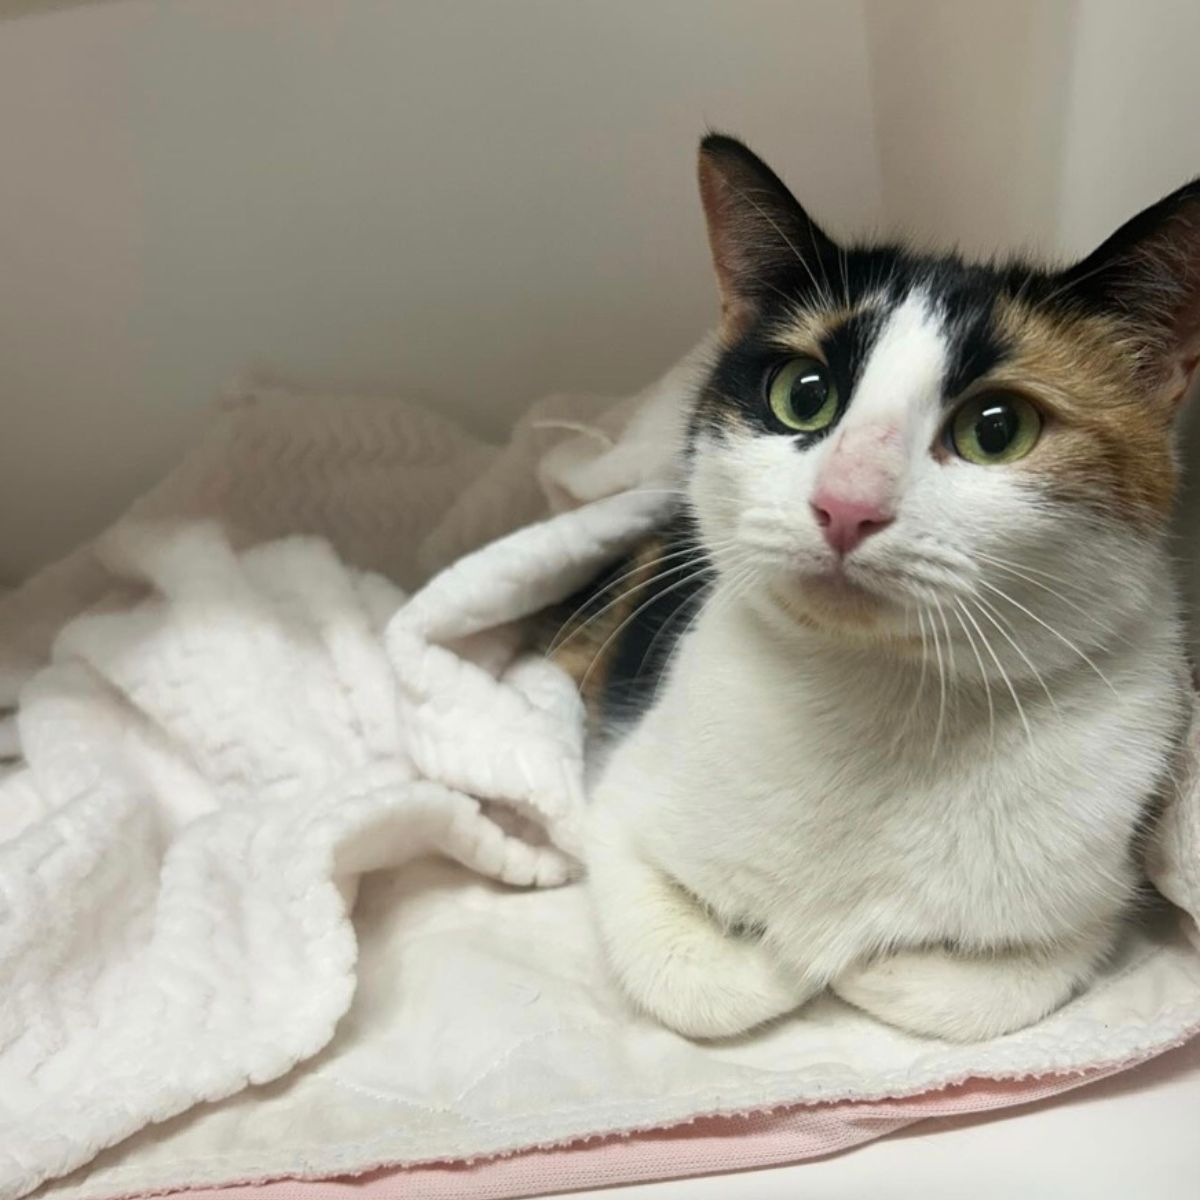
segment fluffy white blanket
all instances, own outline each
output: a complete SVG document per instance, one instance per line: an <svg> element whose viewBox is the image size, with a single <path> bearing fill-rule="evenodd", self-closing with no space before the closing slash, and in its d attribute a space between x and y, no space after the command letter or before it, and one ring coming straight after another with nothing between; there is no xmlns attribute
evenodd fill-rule
<svg viewBox="0 0 1200 1200"><path fill-rule="evenodd" d="M694 1045L629 1012L604 975L578 887L569 885L583 799L583 712L568 682L548 664L515 655L515 622L568 593L657 520L670 495L679 418L695 364L690 358L643 395L615 404L556 398L535 407L500 451L404 404L248 390L228 401L207 442L100 541L0 601L0 827L0 1199L73 1173L46 1193L72 1200L292 1173L332 1175L389 1163L468 1158L599 1133L819 1099L905 1095L973 1075L1015 1076L1111 1065L1167 1048L1200 1027L1200 954L1193 943L1200 906L1200 810L1190 755L1152 857L1159 885L1184 911L1131 934L1123 959L1089 993L1035 1028L977 1047L956 1047L905 1037L826 999L759 1036L728 1045ZM400 589L434 576L410 598Z"/></svg>

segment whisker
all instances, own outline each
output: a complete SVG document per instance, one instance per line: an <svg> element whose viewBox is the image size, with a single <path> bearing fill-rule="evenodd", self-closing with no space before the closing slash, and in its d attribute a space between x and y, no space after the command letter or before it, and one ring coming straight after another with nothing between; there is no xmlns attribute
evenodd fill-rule
<svg viewBox="0 0 1200 1200"><path fill-rule="evenodd" d="M936 757L939 748L944 722L947 692L947 685L940 639L937 627L931 615L930 622L930 631L933 639L939 680L939 708L931 755Z"/></svg>
<svg viewBox="0 0 1200 1200"><path fill-rule="evenodd" d="M1105 262L1075 278L1069 278L1062 284L1046 296L1038 301L1039 305L1048 305L1056 299L1080 283L1096 275L1102 271L1108 269L1108 264Z"/></svg>
<svg viewBox="0 0 1200 1200"><path fill-rule="evenodd" d="M995 664L1013 701L1029 742L1033 744L1032 732L1013 684L985 633L979 625L964 602L962 611L979 635L985 648Z"/></svg>
<svg viewBox="0 0 1200 1200"><path fill-rule="evenodd" d="M675 645L680 646L690 633L701 616L717 586L718 580L714 579L705 583L696 597L696 609L688 618L685 625L676 638ZM643 664L649 656L653 647L668 625L674 622L680 613L687 609L686 600L676 608L666 622L654 636L643 660ZM660 669L658 677L655 681L652 703L656 701L666 675L666 669Z"/></svg>
<svg viewBox="0 0 1200 1200"><path fill-rule="evenodd" d="M976 557L1011 575L1021 579L1058 599L1074 611L1083 616L1095 625L1107 636L1115 638L1128 645L1128 639L1117 635L1107 624L1086 608L1007 561L976 552ZM1072 586L1066 581L1045 572L1036 572L1044 578L1051 579L1065 586Z"/></svg>
<svg viewBox="0 0 1200 1200"><path fill-rule="evenodd" d="M952 637L942 604L935 593L930 595L936 608L945 633L947 641L948 663L949 671L952 679L955 673L955 664Z"/></svg>
<svg viewBox="0 0 1200 1200"><path fill-rule="evenodd" d="M850 287L848 277L848 255L844 245L838 244L838 259L842 277L844 302L847 309L850 308Z"/></svg>
<svg viewBox="0 0 1200 1200"><path fill-rule="evenodd" d="M1019 306L1024 299L1026 293L1034 280L1034 274L1027 271L1024 276L1013 298L1015 304Z"/></svg>
<svg viewBox="0 0 1200 1200"><path fill-rule="evenodd" d="M976 550L972 552L972 556L987 562L1013 569L1019 569L1029 574L1058 583L1064 586L1072 586L1069 581L1060 576L1025 563L1015 563L1010 560Z"/></svg>
<svg viewBox="0 0 1200 1200"><path fill-rule="evenodd" d="M1005 620L997 609L982 597L976 595L974 599L980 611L998 630L1026 665L1043 690L1055 712L1059 713L1058 705L1043 677L1036 667L1008 630L1012 629L1011 623L1004 621L1008 631L999 622Z"/></svg>
<svg viewBox="0 0 1200 1200"><path fill-rule="evenodd" d="M734 186L734 191L751 205L760 216L765 219L779 237L792 252L804 268L818 294L823 295L820 284L807 261L784 231L769 213L748 193L742 189ZM780 289L773 288L777 293Z"/></svg>
<svg viewBox="0 0 1200 1200"><path fill-rule="evenodd" d="M961 611L961 601L955 599L954 604L954 613L969 643L977 663L984 686L989 716L989 749L994 748L995 724L994 700L991 691L988 675L974 637L964 620Z"/></svg>
<svg viewBox="0 0 1200 1200"><path fill-rule="evenodd" d="M620 494L625 495L656 494L664 494L681 496L682 497L687 495L687 491L683 488L661 487L640 487L623 489Z"/></svg>
<svg viewBox="0 0 1200 1200"><path fill-rule="evenodd" d="M716 578L710 582L704 585L705 590L696 597L684 597L671 611L653 635L642 656L635 676L640 675L647 662L651 661L654 648L658 642L672 625L679 619L680 614L686 611L690 600L695 599L699 606L703 604L707 592L716 586Z"/></svg>
<svg viewBox="0 0 1200 1200"><path fill-rule="evenodd" d="M932 593L931 598L937 610L946 638L948 662L947 668L950 684L955 683L957 674L953 639L943 606L936 593ZM956 689L954 693L955 706L954 716L961 707L961 690Z"/></svg>
<svg viewBox="0 0 1200 1200"><path fill-rule="evenodd" d="M920 670L902 719L896 726L890 743L893 748L897 747L905 737L915 718L919 718L928 661L927 639L922 611L919 606L905 610L905 640L910 638L912 618L916 615L921 641Z"/></svg>
<svg viewBox="0 0 1200 1200"><path fill-rule="evenodd" d="M980 578L980 583L1029 617L1049 632L1081 658L1096 674L1114 694L1118 694L1112 683L1089 656L1060 632L1010 596L1001 589Z"/></svg>
<svg viewBox="0 0 1200 1200"><path fill-rule="evenodd" d="M705 585L704 599L698 604L696 612L692 614L684 628L677 637L677 645L690 635L704 612L718 587L720 580L714 579Z"/></svg>
<svg viewBox="0 0 1200 1200"><path fill-rule="evenodd" d="M689 619L685 627L678 636L677 644L688 638L705 612L720 612L741 598L755 575L754 567L743 562L735 564L732 580L718 576L705 585L705 590L695 612ZM665 677L665 671L656 683L655 700ZM718 592L718 585L724 581L727 585L724 594Z"/></svg>
<svg viewBox="0 0 1200 1200"><path fill-rule="evenodd" d="M625 572L607 585L609 589L647 570L651 571L650 577L619 593L584 621L578 624L573 624L595 600L596 596L589 596L566 620L546 651L546 656L549 657L627 597L661 579L693 565L698 554L702 553L694 547L687 547L648 563L643 563ZM690 561L681 562L665 570L655 570L665 562L691 555Z"/></svg>
<svg viewBox="0 0 1200 1200"><path fill-rule="evenodd" d="M657 592L639 605L626 617L617 626L604 641L594 655L579 684L579 692L584 693L588 681L597 664L601 661L607 649L621 632L642 612L648 607L670 593L713 570L712 565L707 563L696 571L676 581L661 592Z"/></svg>
<svg viewBox="0 0 1200 1200"><path fill-rule="evenodd" d="M914 703L914 709L923 695L924 684L929 660L926 630L923 610L918 606L917 611L922 647L921 669L919 675L917 687L917 693Z"/></svg>
<svg viewBox="0 0 1200 1200"><path fill-rule="evenodd" d="M583 622L576 626L572 624L599 596L591 595L565 620L546 651L547 657L580 633L624 598L662 578L686 567L689 563L683 562L667 571L655 571L649 578L619 594ZM657 568L668 562L692 554L697 562L701 556L725 552L738 546L736 538L728 537L707 547L696 541L650 562L637 565L610 581L605 581L605 590L610 590L643 571Z"/></svg>
<svg viewBox="0 0 1200 1200"><path fill-rule="evenodd" d="M825 293L828 298L827 303L832 309L834 300L832 287L826 266L825 259L818 248L816 254L817 260L821 267L822 276L825 284ZM814 224L806 210L805 214L809 229L810 238L814 247L818 247Z"/></svg>

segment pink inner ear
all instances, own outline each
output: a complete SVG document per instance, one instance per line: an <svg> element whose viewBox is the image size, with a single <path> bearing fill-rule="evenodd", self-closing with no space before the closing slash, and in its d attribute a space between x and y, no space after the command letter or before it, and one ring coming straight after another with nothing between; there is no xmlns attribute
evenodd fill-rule
<svg viewBox="0 0 1200 1200"><path fill-rule="evenodd" d="M1167 398L1171 405L1176 406L1183 404L1197 382L1197 369L1200 364L1200 346L1196 351L1180 357L1176 360L1168 383L1165 389Z"/></svg>

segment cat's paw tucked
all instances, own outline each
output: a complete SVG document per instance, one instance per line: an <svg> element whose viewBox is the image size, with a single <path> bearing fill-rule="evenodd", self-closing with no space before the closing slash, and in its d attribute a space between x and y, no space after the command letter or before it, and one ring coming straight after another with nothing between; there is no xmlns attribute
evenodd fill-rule
<svg viewBox="0 0 1200 1200"><path fill-rule="evenodd" d="M601 809L594 812L588 859L593 906L608 959L625 993L638 1008L684 1036L703 1039L736 1036L795 1009L813 993L811 987L790 976L757 936L738 936L725 929L698 898L629 845L624 829Z"/></svg>
<svg viewBox="0 0 1200 1200"><path fill-rule="evenodd" d="M665 1025L685 1036L702 1039L731 1037L749 1031L798 1007L807 997L795 983L787 979L759 944L724 934L716 927L701 932L689 920L644 955L623 955L620 972L625 989L638 1006Z"/></svg>
<svg viewBox="0 0 1200 1200"><path fill-rule="evenodd" d="M849 1003L888 1024L919 1035L959 1042L983 1041L1023 1028L1048 1015L1068 999L1080 978L1079 964L1072 955L1059 959L1008 953L989 957L960 957L941 950L902 952L868 962L846 972L833 983L832 990Z"/></svg>

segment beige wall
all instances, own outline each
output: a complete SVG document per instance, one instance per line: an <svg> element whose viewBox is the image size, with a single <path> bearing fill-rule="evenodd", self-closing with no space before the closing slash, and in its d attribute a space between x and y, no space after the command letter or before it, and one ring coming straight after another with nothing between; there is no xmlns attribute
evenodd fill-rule
<svg viewBox="0 0 1200 1200"><path fill-rule="evenodd" d="M18 18L0 22L0 577L15 577L100 527L194 438L206 401L240 369L261 368L310 384L419 394L496 435L528 399L552 388L629 389L650 378L702 333L716 312L693 176L694 147L707 122L746 133L795 180L815 207L849 229L876 222L879 209L862 10L858 3L676 0L194 0L177 3L104 0L79 6L23 4Z"/></svg>
<svg viewBox="0 0 1200 1200"><path fill-rule="evenodd" d="M1070 252L1084 253L1130 215L1200 173L1200 76L1196 72L1197 49L1200 45L1200 5L1193 0L1141 0L1080 0L1071 49L1071 73L1062 144L1063 156L1058 222L1062 246Z"/></svg>
<svg viewBox="0 0 1200 1200"><path fill-rule="evenodd" d="M1056 212L1070 70L1071 46L1078 20L1076 4L1048 0L866 0L867 26L885 225L925 243L957 246L972 254L986 255L1018 249L1051 251L1059 244Z"/></svg>
<svg viewBox="0 0 1200 1200"><path fill-rule="evenodd" d="M1084 253L1130 215L1200 173L1200 79L1194 66L1200 39L1200 5L1191 0L1159 0L1134 4L1124 0L1080 0L1063 144L1064 154L1058 215L1060 244L1069 252ZM1195 389L1184 429L1182 452L1190 475L1179 513L1177 551L1187 602L1193 616L1193 646L1200 660L1200 556L1200 389Z"/></svg>
<svg viewBox="0 0 1200 1200"><path fill-rule="evenodd" d="M688 344L713 316L712 292L692 178L694 142L707 123L742 133L776 163L814 210L838 230L899 229L982 253L1019 245L1081 253L1124 216L1200 168L1200 80L1192 69L1200 5L1184 0L592 0L95 0L91 3L21 1L0 28L0 578L15 578L99 528L182 451L219 387L244 368L267 370L307 385L399 391L463 416L491 435L530 397L554 387L624 389L641 383Z"/></svg>

